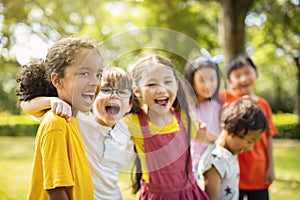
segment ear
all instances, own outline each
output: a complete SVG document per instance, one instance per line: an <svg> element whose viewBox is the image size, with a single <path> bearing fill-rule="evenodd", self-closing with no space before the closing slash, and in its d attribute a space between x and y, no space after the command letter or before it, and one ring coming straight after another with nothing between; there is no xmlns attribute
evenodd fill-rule
<svg viewBox="0 0 300 200"><path fill-rule="evenodd" d="M139 88L133 87L133 92L136 97L141 98L141 90Z"/></svg>
<svg viewBox="0 0 300 200"><path fill-rule="evenodd" d="M63 83L61 79L61 77L60 79L56 73L52 73L51 76L51 81L54 86L54 87L58 89L63 87Z"/></svg>
<svg viewBox="0 0 300 200"><path fill-rule="evenodd" d="M231 79L228 79L227 81L229 86L232 87L233 87L232 84L232 83Z"/></svg>
<svg viewBox="0 0 300 200"><path fill-rule="evenodd" d="M256 79L258 79L259 75L256 69L255 71L256 75Z"/></svg>

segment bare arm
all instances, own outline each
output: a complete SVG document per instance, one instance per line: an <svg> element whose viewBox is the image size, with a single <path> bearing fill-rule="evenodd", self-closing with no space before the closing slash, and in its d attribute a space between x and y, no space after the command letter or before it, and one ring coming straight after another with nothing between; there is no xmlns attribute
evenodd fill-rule
<svg viewBox="0 0 300 200"><path fill-rule="evenodd" d="M46 190L49 198L49 200L69 200L69 198L66 192L66 188L62 187L59 187L54 189L48 190Z"/></svg>
<svg viewBox="0 0 300 200"><path fill-rule="evenodd" d="M207 126L204 122L200 122L199 120L198 125L198 129L195 139L196 140L200 142L209 143L214 143L216 140L218 136L207 130Z"/></svg>
<svg viewBox="0 0 300 200"><path fill-rule="evenodd" d="M274 163L273 154L273 143L272 136L268 136L268 141L267 150L266 155L267 153L267 163L268 161L267 165L266 178L266 184L271 184L275 179Z"/></svg>
<svg viewBox="0 0 300 200"><path fill-rule="evenodd" d="M41 117L47 110L52 109L54 113L55 113L60 116L64 117L68 119L72 114L71 106L62 100L57 97L37 97L29 101L22 101L21 103L21 107L23 111L35 117Z"/></svg>
<svg viewBox="0 0 300 200"><path fill-rule="evenodd" d="M210 200L217 200L219 195L220 186L221 182L221 178L218 172L214 166L213 165L210 169L203 174L204 175L205 183L205 191L207 194Z"/></svg>

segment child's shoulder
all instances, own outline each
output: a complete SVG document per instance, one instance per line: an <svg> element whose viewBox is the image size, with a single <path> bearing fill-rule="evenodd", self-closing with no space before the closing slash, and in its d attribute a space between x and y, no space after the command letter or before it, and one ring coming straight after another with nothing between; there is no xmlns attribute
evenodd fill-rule
<svg viewBox="0 0 300 200"><path fill-rule="evenodd" d="M268 101L264 98L260 96L257 96L257 102L263 103L264 104L269 105Z"/></svg>
<svg viewBox="0 0 300 200"><path fill-rule="evenodd" d="M122 117L121 122L122 122L127 126L132 128L135 127L139 126L140 123L139 120L138 114L132 113L130 113Z"/></svg>
<svg viewBox="0 0 300 200"><path fill-rule="evenodd" d="M125 115L122 117L122 120L125 122L132 120L134 120L138 119L138 114L134 113L129 113Z"/></svg>
<svg viewBox="0 0 300 200"><path fill-rule="evenodd" d="M242 96L237 92L233 90L223 90L219 92L219 100L221 105L226 104L224 103L229 103L238 99Z"/></svg>
<svg viewBox="0 0 300 200"><path fill-rule="evenodd" d="M42 117L40 121L41 121L41 125L51 124L55 124L56 127L61 126L68 123L72 123L71 122L67 122L66 119L60 116L59 116L56 114L51 110L50 110L46 112ZM71 116L71 121L74 120L73 116L72 118Z"/></svg>

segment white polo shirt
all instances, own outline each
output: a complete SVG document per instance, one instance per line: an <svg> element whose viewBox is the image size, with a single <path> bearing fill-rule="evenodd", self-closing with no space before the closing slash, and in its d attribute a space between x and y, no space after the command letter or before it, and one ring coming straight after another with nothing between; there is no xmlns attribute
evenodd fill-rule
<svg viewBox="0 0 300 200"><path fill-rule="evenodd" d="M94 188L94 194L95 200L109 199L113 199L117 200L122 198L120 190L117 184L118 183L119 173L125 166L131 164L134 160L135 156L133 144L129 131L123 131L124 126L117 124L113 130L109 127L100 125L95 119L92 113L84 113L78 112L77 118L79 121L86 149L88 160L90 165Z"/></svg>

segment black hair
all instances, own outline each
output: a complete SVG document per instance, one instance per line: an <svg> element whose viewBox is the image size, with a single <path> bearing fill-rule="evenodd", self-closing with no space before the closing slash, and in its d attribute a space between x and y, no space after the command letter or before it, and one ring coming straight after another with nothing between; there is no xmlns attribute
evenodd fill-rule
<svg viewBox="0 0 300 200"><path fill-rule="evenodd" d="M217 75L217 86L216 90L212 95L210 99L213 99L218 101L219 91L221 80L221 74L218 66L217 63L215 63L207 58L203 56L198 56L186 62L183 72L184 76L187 80L190 85L191 85L193 90L195 91L194 84L194 77L196 72L201 69L206 68L210 68L215 70Z"/></svg>
<svg viewBox="0 0 300 200"><path fill-rule="evenodd" d="M248 132L250 130L254 131L255 130L260 130L263 132L267 130L268 128L268 121L265 115L258 105L252 100L250 99L241 99L231 103L224 107L224 110L222 111L221 118L221 124L222 128L227 130L232 134L236 135L241 138L243 138Z"/></svg>
<svg viewBox="0 0 300 200"><path fill-rule="evenodd" d="M19 86L16 91L16 94L18 97L19 102L24 101L28 101L36 97L43 96L58 96L57 93L56 89L51 82L46 77L46 70L43 61L40 61L27 66L28 65L22 66L22 67L18 76L16 80L19 85Z"/></svg>
<svg viewBox="0 0 300 200"><path fill-rule="evenodd" d="M256 66L250 57L244 53L240 54L238 54L234 56L230 59L226 68L226 72L227 78L228 80L230 77L230 73L234 70L241 68L247 65L251 65L250 66L257 71L257 67Z"/></svg>

